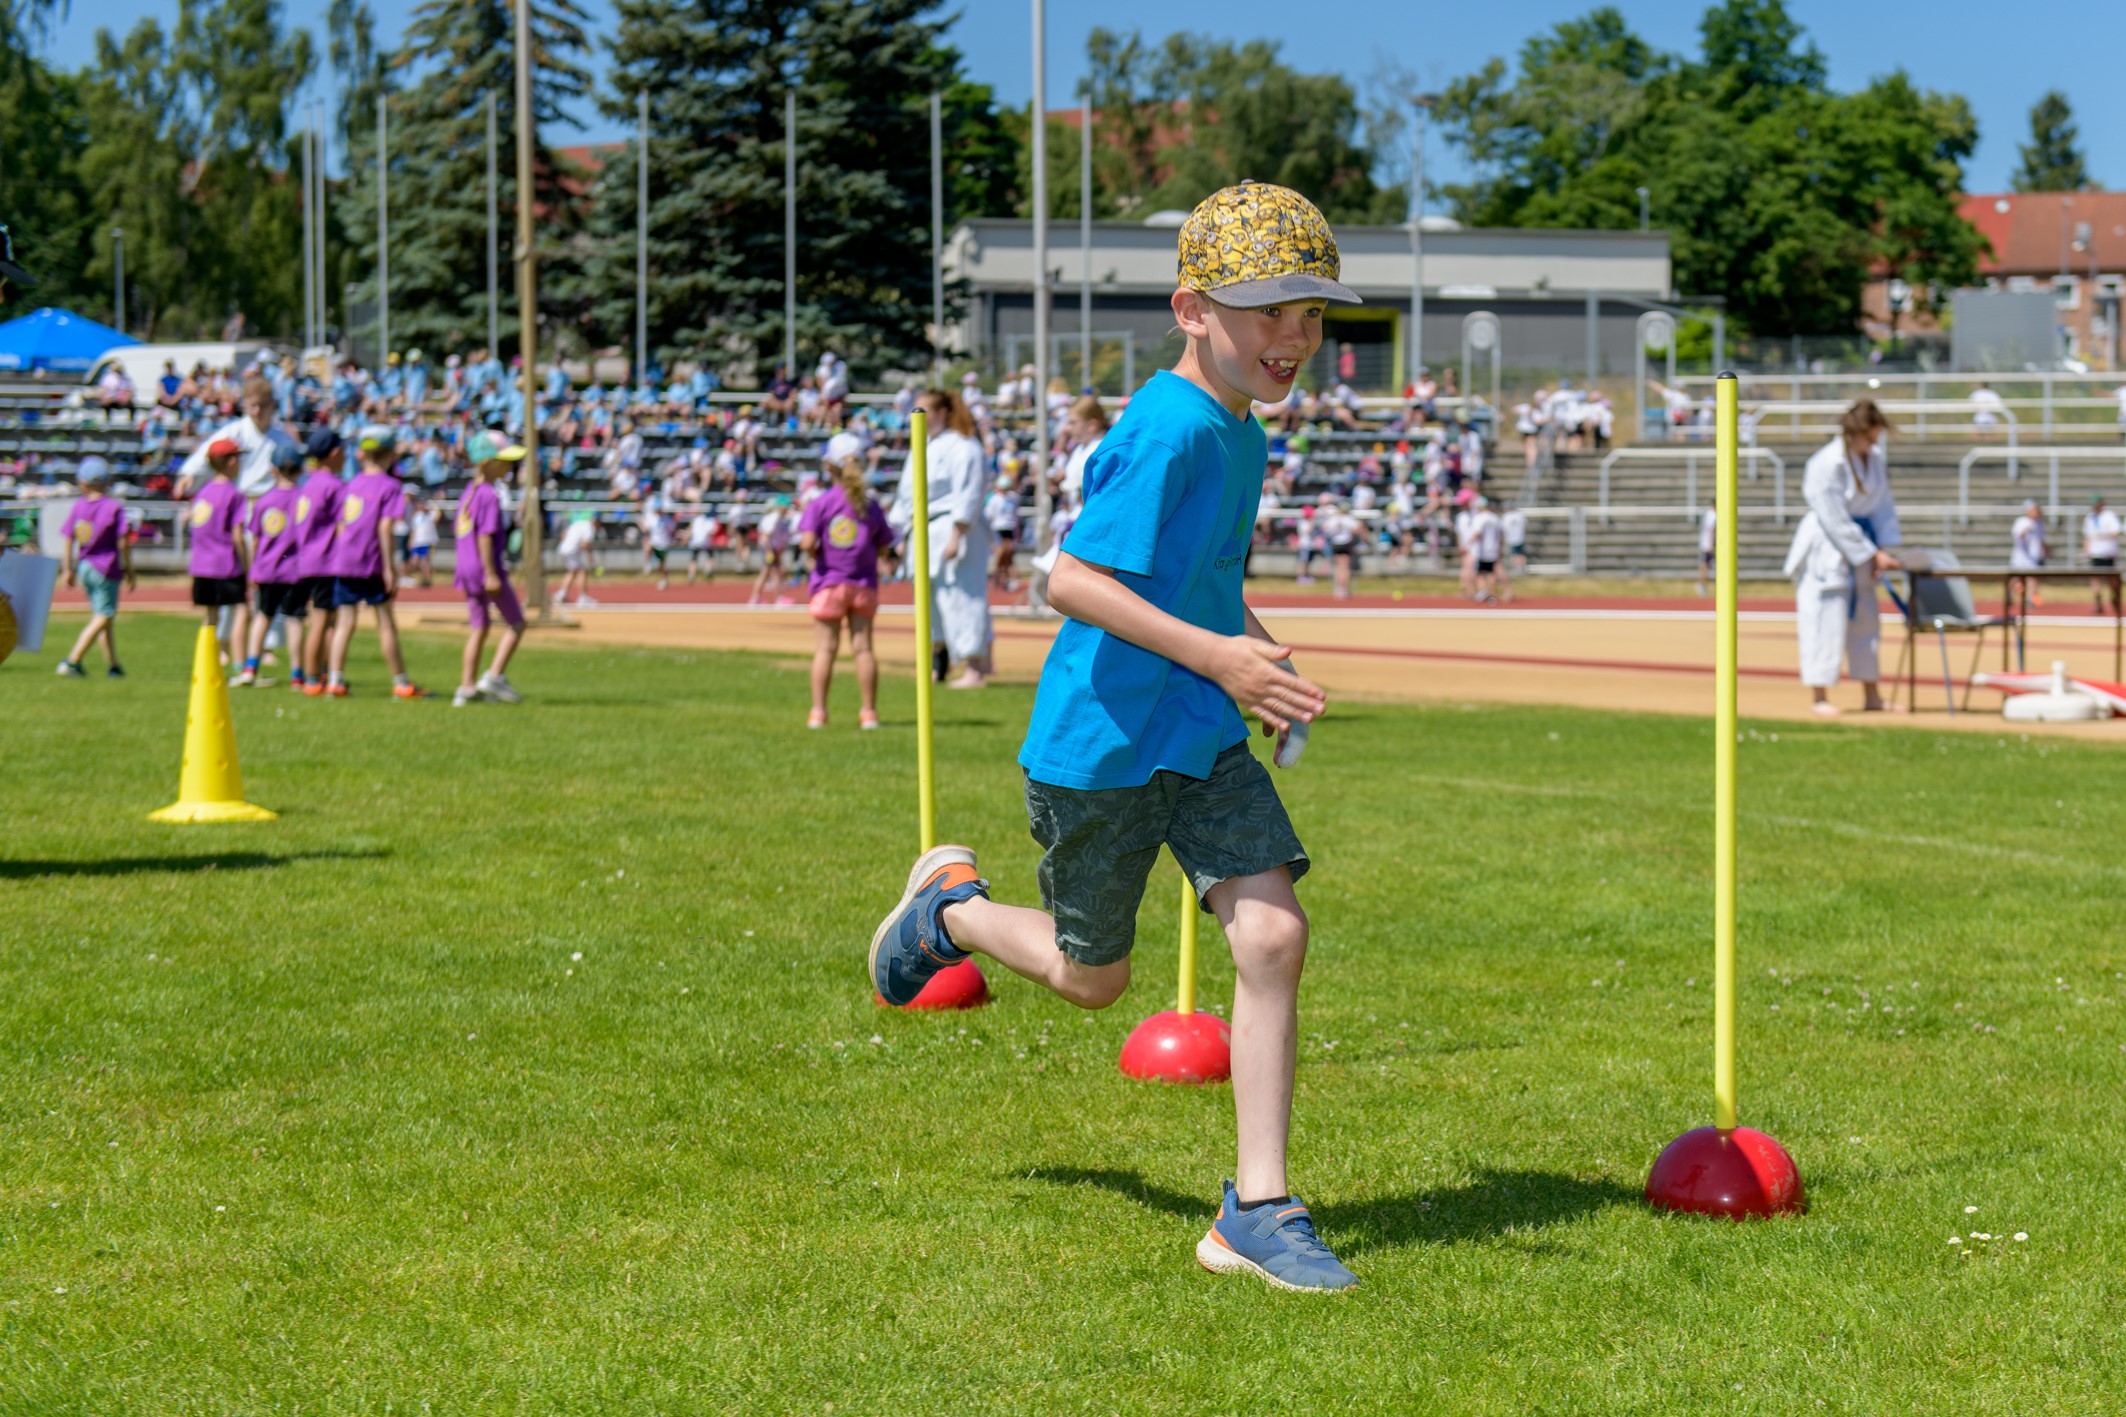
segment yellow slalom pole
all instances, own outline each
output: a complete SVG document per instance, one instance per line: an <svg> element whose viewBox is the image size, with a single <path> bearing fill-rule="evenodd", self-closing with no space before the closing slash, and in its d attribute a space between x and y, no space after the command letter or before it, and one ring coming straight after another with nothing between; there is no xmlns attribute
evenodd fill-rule
<svg viewBox="0 0 2126 1417"><path fill-rule="evenodd" d="M1716 441L1717 565L1715 897L1715 1125L1725 1133L1738 1125L1736 1074L1737 801L1738 673L1738 379L1731 373L1721 373L1716 383Z"/></svg>
<svg viewBox="0 0 2126 1417"><path fill-rule="evenodd" d="M913 511L909 548L913 574L916 659L917 754L920 851L928 852L936 843L936 824L933 695L931 667L932 604L929 559L929 505L927 481L927 415L919 410L912 413L910 427L910 477Z"/></svg>
<svg viewBox="0 0 2126 1417"><path fill-rule="evenodd" d="M1185 1016L1195 1012L1196 963L1199 912L1193 887L1184 868L1181 885L1181 907L1179 953L1179 980L1176 1012Z"/></svg>

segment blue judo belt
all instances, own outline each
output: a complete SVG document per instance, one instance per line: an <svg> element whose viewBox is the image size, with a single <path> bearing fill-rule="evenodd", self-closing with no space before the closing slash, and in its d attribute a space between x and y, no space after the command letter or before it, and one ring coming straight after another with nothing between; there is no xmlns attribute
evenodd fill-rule
<svg viewBox="0 0 2126 1417"><path fill-rule="evenodd" d="M1883 580L1878 583L1889 596L1901 616L1906 619L1911 618L1908 608L1889 581ZM1853 518L1855 524L1871 542L1876 542L1877 537L1875 525L1870 517L1860 516ZM1849 622L1857 616L1859 575L1855 573L1853 585L1849 588L1848 605Z"/></svg>

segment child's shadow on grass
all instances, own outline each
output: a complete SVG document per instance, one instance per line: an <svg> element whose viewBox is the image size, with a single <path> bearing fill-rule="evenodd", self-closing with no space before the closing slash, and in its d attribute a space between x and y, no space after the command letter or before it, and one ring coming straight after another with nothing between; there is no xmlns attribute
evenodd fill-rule
<svg viewBox="0 0 2126 1417"><path fill-rule="evenodd" d="M1468 1243L1565 1224L1608 1207L1638 1203L1640 1191L1609 1179L1595 1180L1547 1171L1484 1170L1462 1185L1408 1192L1366 1200L1311 1206L1318 1226L1345 1257L1408 1246ZM1059 1186L1095 1185L1152 1209L1207 1225L1215 1210L1207 1197L1179 1193L1151 1183L1136 1171L1039 1166L1021 1175Z"/></svg>
<svg viewBox="0 0 2126 1417"><path fill-rule="evenodd" d="M376 860L389 854L381 850L338 851L334 850L273 855L259 852L220 853L197 856L126 857L78 861L30 860L0 860L0 879L34 879L64 877L105 877L147 874L194 874L212 871L255 871L311 860Z"/></svg>

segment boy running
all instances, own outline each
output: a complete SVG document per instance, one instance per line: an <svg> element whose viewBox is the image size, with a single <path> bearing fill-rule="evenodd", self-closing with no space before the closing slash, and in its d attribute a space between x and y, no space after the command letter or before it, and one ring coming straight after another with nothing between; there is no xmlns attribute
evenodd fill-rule
<svg viewBox="0 0 2126 1417"><path fill-rule="evenodd" d="M272 455L275 484L252 507L247 528L253 549L250 577L255 602L247 655L236 685L247 686L270 683L259 678L259 667L270 628L278 620L303 621L307 615L307 599L297 570L298 536L293 514L299 494L295 484L304 456L293 444L275 444ZM300 684L304 674L299 649L290 649L291 679ZM289 645L299 645L299 637L289 637Z"/></svg>
<svg viewBox="0 0 2126 1417"><path fill-rule="evenodd" d="M496 483L513 472L514 465L526 456L526 450L491 432L478 432L468 440L467 451L476 479L461 499L455 523L454 585L466 596L470 631L463 658L461 683L454 696L453 707L463 707L483 697L502 703L521 703L521 695L506 678L507 667L519 643L525 623L519 599L511 586L501 554L507 525ZM478 665L493 614L505 623L488 673L478 676Z"/></svg>
<svg viewBox="0 0 2126 1417"><path fill-rule="evenodd" d="M101 638L108 666L106 678L116 679L125 677L115 647L114 624L118 612L120 579L128 592L136 588L127 533L127 519L121 503L107 494L112 471L104 458L92 455L82 459L74 476L83 493L70 510L63 528L65 539L65 584L81 584L90 602L91 617L69 654L56 669L59 677L84 677L83 656Z"/></svg>
<svg viewBox="0 0 2126 1417"><path fill-rule="evenodd" d="M394 523L405 514L405 495L391 468L395 451L395 433L386 425L371 425L361 431L359 442L360 473L345 486L327 567L332 577L331 603L335 613L325 694L346 697L345 667L360 604L375 607L380 646L393 678L393 696L404 700L426 697L407 675L391 604L398 586L390 550Z"/></svg>
<svg viewBox="0 0 2126 1417"><path fill-rule="evenodd" d="M1227 935L1237 970L1231 1046L1239 1163L1196 1258L1211 1271L1254 1274L1281 1288L1325 1292L1357 1283L1316 1236L1306 1206L1288 1192L1286 1160L1296 1053L1296 999L1309 931L1293 885L1310 864L1267 772L1249 749L1244 710L1280 736L1322 712L1323 691L1289 670L1288 655L1242 601L1243 574L1268 448L1250 403L1278 404L1320 345L1324 303L1359 299L1341 283L1338 246L1317 208L1289 188L1244 182L1199 204L1179 233L1179 280L1170 305L1188 344L1177 366L1140 390L1086 467L1084 505L1049 582L1050 601L1067 618L1047 659L1021 761L1032 832L1046 850L1038 871L1045 911L993 903L969 847L940 845L917 860L902 900L880 925L870 948L871 983L889 1004L906 1004L938 969L979 952L1087 1009L1111 1005L1127 986L1135 915L1160 845L1170 846Z"/></svg>

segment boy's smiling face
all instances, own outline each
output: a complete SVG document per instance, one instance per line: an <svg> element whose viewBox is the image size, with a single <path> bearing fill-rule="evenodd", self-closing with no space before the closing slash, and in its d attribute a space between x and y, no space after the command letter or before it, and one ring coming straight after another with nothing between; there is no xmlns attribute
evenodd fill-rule
<svg viewBox="0 0 2126 1417"><path fill-rule="evenodd" d="M1298 372L1316 353L1322 344L1324 303L1308 301L1251 309L1226 306L1200 291L1180 289L1173 296L1175 318L1191 344L1177 372L1194 379L1237 416L1245 416L1251 402L1276 403L1287 397Z"/></svg>

